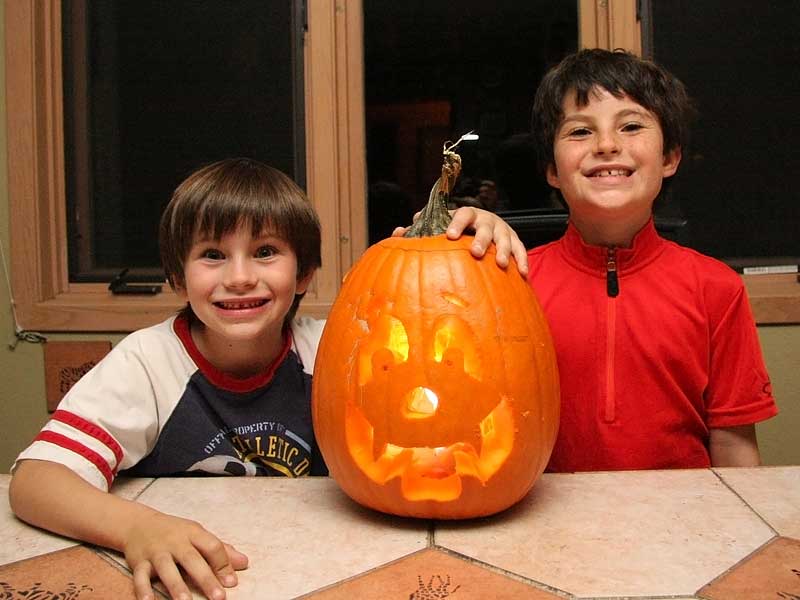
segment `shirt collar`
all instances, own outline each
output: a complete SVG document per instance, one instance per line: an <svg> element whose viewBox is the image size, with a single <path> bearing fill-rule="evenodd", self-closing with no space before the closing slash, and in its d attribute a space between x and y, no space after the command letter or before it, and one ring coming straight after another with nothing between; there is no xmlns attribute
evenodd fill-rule
<svg viewBox="0 0 800 600"><path fill-rule="evenodd" d="M645 225L634 237L630 248L615 248L614 252L617 270L622 274L628 274L645 266L654 260L664 249L666 242L656 231L652 216ZM562 239L562 246L566 260L575 266L583 270L593 272L605 272L609 254L609 247L592 245L585 243L580 234L571 221Z"/></svg>

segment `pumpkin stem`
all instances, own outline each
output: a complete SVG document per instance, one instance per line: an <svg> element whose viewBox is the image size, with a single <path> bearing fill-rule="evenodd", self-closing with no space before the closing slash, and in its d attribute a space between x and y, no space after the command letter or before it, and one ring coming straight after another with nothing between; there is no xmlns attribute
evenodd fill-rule
<svg viewBox="0 0 800 600"><path fill-rule="evenodd" d="M445 232L452 219L447 207L447 201L461 170L461 156L452 150L465 138L470 132L459 138L455 143L445 142L443 150L443 164L440 178L434 184L431 190L427 204L411 227L405 232L404 237L426 237L438 235Z"/></svg>

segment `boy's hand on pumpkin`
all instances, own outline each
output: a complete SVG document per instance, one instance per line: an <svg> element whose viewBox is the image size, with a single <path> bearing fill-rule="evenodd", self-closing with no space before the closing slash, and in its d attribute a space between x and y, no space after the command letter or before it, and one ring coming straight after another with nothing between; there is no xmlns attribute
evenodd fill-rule
<svg viewBox="0 0 800 600"><path fill-rule="evenodd" d="M235 571L245 569L248 563L248 557L220 540L196 522L154 511L148 511L137 520L126 539L123 550L127 561L133 573L134 587L137 600L153 600L154 594L150 580L158 576L172 599L190 600L192 596L179 568L195 583L204 596L210 600L223 600L226 596L224 587L234 587L238 582Z"/></svg>
<svg viewBox="0 0 800 600"><path fill-rule="evenodd" d="M447 237L451 239L458 239L467 228L474 230L474 241L471 247L471 253L477 258L483 257L489 246L494 242L496 249L496 263L503 268L507 267L512 256L516 261L518 270L523 277L527 276L528 270L527 251L515 231L502 219L493 213L479 208L465 206L457 209L452 214L452 220L446 232Z"/></svg>
<svg viewBox="0 0 800 600"><path fill-rule="evenodd" d="M479 208L465 206L450 212L452 216L452 220L446 232L447 237L454 240L459 238L466 230L473 230L475 239L471 247L471 253L477 258L483 257L492 242L496 247L496 263L503 268L507 267L511 256L515 259L519 273L526 278L528 270L527 250L515 232L505 221L493 213ZM392 233L392 237L403 237L408 227L396 227ZM420 213L416 213L413 220L416 220Z"/></svg>

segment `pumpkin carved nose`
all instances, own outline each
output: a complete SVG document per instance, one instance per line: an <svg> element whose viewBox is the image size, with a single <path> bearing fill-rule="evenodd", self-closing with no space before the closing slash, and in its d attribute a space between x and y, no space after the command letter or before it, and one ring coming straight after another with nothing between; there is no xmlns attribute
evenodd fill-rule
<svg viewBox="0 0 800 600"><path fill-rule="evenodd" d="M403 416L408 419L426 419L434 416L438 408L439 400L437 395L430 389L423 387L416 387L409 392L406 396L403 412Z"/></svg>

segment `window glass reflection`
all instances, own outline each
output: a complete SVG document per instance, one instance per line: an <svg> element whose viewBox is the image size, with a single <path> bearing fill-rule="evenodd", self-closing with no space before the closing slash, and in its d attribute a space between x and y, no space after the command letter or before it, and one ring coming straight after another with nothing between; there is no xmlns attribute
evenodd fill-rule
<svg viewBox="0 0 800 600"><path fill-rule="evenodd" d="M474 205L505 214L540 211L551 213L562 208L542 177L535 172L534 152L529 136L531 101L544 71L578 47L577 3L554 0L509 0L411 1L364 0L364 27L369 233L370 244L388 236L396 225L410 222L412 215L424 205L441 167L442 144L474 129L479 139L458 145L464 168L453 194L453 206Z"/></svg>

